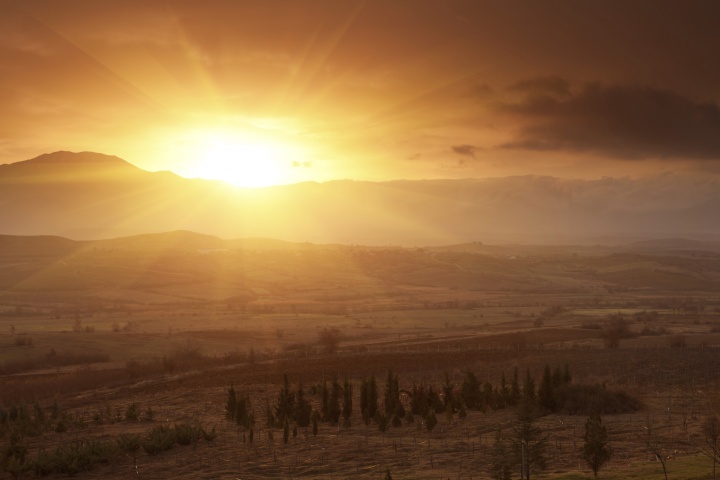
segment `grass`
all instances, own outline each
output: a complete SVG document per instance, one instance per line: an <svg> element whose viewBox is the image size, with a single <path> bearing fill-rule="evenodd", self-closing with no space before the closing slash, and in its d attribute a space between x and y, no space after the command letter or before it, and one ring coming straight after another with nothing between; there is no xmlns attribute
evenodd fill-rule
<svg viewBox="0 0 720 480"><path fill-rule="evenodd" d="M617 457L601 473L599 478L663 478L660 465L649 460L640 434L649 417L654 427L684 438L679 426L687 419L689 432L697 432L720 380L715 352L698 346L720 344L720 333L708 333L712 324L720 324L718 292L687 292L681 281L698 265L681 261L655 282L648 267L658 259L645 256L562 255L561 249L546 257L534 251L509 261L510 249L496 256L377 248L355 258L343 247L310 247L298 250L213 256L135 251L82 251L45 270L55 260L36 258L30 270L15 273L33 277L13 284L14 269L0 279L9 290L0 291L0 362L24 362L34 370L53 348L58 355L100 354L111 361L101 364L57 366L30 375L0 377L0 392L7 408L11 402L48 405L56 399L84 422L69 423L68 431L60 434L52 428L28 440L31 452L54 448L72 440L122 438L117 447L137 455L137 467L128 455L120 455L112 465L98 464L92 475L108 479L140 475L149 478L286 477L382 478L388 468L394 478L481 478L486 472L491 435L499 424L511 429L512 411L470 412L466 420L438 415L438 428L429 436L419 420L381 434L374 425L366 429L356 411L347 430L322 424L317 438L301 429L285 446L280 429L268 430L257 423L252 444L246 429L226 420L223 408L228 384L251 396L256 418L261 420L266 399L273 403L284 372L309 389L336 375L356 382L374 373L380 380L391 364L406 390L419 381L441 385L447 373L458 389L468 368L483 382L498 383L503 372L509 380L515 367L530 370L539 383L543 365L570 365L577 382L623 389L643 398L648 411L606 416ZM539 421L554 445L550 471L534 478L580 479L593 478L577 456L584 418L550 414ZM712 466L683 439L676 441L678 453L668 464L670 478L707 478ZM632 330L651 329L665 334L623 340L619 349L603 350L599 334L609 315L624 314ZM338 328L342 334L339 355L327 357L312 349L322 328ZM707 305L703 316L676 315L658 306L674 297L685 303ZM668 336L683 333L689 348L670 349ZM193 445L164 450L170 432ZM215 441L194 443L198 424L218 427L203 433ZM534 321L555 305L565 310L545 319L542 328L533 328ZM94 333L72 333L76 314ZM645 323L636 321L634 314L643 310L660 312ZM594 272L601 270L614 279L615 286L601 281ZM111 331L127 322L137 324L136 331ZM718 278L712 263L703 265L708 279ZM33 338L33 345L16 345L20 334ZM320 408L319 394L308 394L315 410ZM597 323L599 330L577 328L587 322ZM254 364L246 356L251 347L257 355ZM115 413L122 415L141 419L117 421ZM146 433L157 427L156 443ZM62 284L76 271L75 284ZM143 440L154 455L143 453ZM152 419L142 415L150 407Z"/></svg>

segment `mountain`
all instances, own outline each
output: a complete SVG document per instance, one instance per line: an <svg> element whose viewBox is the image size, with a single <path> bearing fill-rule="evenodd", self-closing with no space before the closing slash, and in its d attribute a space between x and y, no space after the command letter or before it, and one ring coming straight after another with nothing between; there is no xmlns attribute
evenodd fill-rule
<svg viewBox="0 0 720 480"><path fill-rule="evenodd" d="M488 243L593 243L592 239L613 238L613 243L675 237L708 240L720 240L720 222L716 221L720 206L720 182L712 176L701 177L661 175L646 179L606 178L595 180L574 180L535 176L477 179L369 182L344 180L321 183L312 182L258 189L237 188L223 182L182 178L169 172L146 172L117 157L88 152L56 152L25 161L0 166L0 234L25 235L55 235L77 239L96 239L180 230L187 230L227 238L273 238L296 242L425 245L447 245L478 241Z"/></svg>

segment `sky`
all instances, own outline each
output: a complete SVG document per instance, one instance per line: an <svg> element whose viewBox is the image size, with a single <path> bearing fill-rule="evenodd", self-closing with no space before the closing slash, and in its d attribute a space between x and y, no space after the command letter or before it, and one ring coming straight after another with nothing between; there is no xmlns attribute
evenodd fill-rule
<svg viewBox="0 0 720 480"><path fill-rule="evenodd" d="M720 170L720 2L689 0L584 1L528 0L210 0L206 1L104 0L27 0L0 2L0 163L12 163L57 150L95 151L118 156L147 171L169 170L186 177L217 178L246 186L342 179L381 181L395 179L475 178L533 174L568 178L639 177L670 172L716 176Z"/></svg>

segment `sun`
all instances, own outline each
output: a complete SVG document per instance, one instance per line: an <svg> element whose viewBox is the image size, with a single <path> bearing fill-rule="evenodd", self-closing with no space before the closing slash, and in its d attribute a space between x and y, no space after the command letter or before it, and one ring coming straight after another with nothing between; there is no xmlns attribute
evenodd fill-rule
<svg viewBox="0 0 720 480"><path fill-rule="evenodd" d="M179 153L184 161L183 176L208 179L222 180L241 187L257 188L295 182L296 173L294 165L302 164L304 156L298 147L287 142L264 135L233 131L208 131L198 130L184 135Z"/></svg>

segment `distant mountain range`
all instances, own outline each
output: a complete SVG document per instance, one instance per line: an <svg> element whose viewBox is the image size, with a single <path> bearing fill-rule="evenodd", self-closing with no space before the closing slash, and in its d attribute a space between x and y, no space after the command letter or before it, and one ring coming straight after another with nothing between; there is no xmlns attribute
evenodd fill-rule
<svg viewBox="0 0 720 480"><path fill-rule="evenodd" d="M367 182L341 180L322 183L312 182L255 189L238 188L222 182L182 178L170 172L146 172L117 157L94 153L55 152L17 163L0 165L0 235L54 235L76 239L96 239L180 230L188 230L226 238L256 237L273 238L296 242L425 245L446 245L477 241L489 243L617 243L679 237L697 240L720 240L720 185L717 179L667 175L647 179L609 178L588 181L532 176L479 179Z"/></svg>

